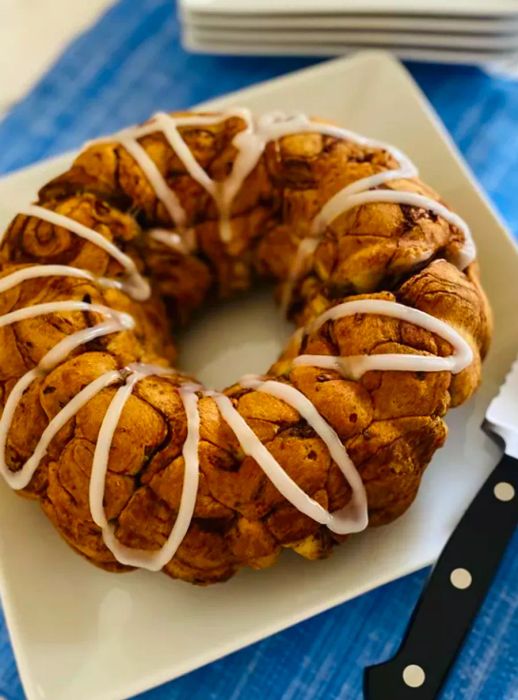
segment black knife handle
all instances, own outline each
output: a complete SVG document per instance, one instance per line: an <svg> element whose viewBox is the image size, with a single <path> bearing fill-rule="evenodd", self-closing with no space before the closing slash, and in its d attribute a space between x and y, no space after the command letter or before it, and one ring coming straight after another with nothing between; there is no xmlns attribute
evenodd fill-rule
<svg viewBox="0 0 518 700"><path fill-rule="evenodd" d="M518 522L518 460L505 454L474 499L451 536L435 566L414 611L400 648L395 656L387 662L366 668L364 678L364 691L367 700L434 700L482 603L508 543Z"/></svg>

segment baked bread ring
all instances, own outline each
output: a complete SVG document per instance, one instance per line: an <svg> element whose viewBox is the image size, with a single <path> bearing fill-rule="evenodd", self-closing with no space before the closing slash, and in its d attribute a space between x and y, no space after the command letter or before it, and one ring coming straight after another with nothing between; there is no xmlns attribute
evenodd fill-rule
<svg viewBox="0 0 518 700"><path fill-rule="evenodd" d="M325 556L351 533L392 521L406 510L415 497L425 467L447 436L443 415L475 392L491 334L491 314L481 286L469 227L418 177L416 167L397 149L321 121L275 113L255 118L244 108L222 113L157 115L144 124L88 145L68 171L41 188L38 201L14 217L0 246L0 472L12 488L38 501L65 541L96 565L117 572L139 566L201 585L226 580L244 565L259 569L273 564L284 546L312 560ZM281 357L263 376L246 376L220 394L171 368L176 356L171 333L213 294L223 297L245 291L258 276L276 280L278 300L298 328Z"/></svg>

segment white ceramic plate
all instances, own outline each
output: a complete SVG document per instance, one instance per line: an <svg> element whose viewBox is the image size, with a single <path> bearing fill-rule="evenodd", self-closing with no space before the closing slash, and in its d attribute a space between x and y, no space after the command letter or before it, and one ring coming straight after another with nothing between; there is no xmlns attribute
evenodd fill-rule
<svg viewBox="0 0 518 700"><path fill-rule="evenodd" d="M211 27L199 27L193 24L184 25L196 40L202 42L215 40L228 43L241 42L270 45L275 44L282 46L294 43L320 46L321 49L329 45L341 44L345 46L357 44L390 47L423 47L435 49L455 49L505 51L518 51L518 32L509 34L462 34L451 32L433 32L417 31L407 32L393 31L333 30L277 28Z"/></svg>
<svg viewBox="0 0 518 700"><path fill-rule="evenodd" d="M118 576L97 570L66 547L34 503L23 501L0 483L0 588L7 621L28 700L117 700L159 684L434 561L460 515L497 460L497 449L478 428L489 400L498 387L518 347L515 301L518 296L518 255L509 235L477 186L427 102L405 70L391 56L376 52L327 63L212 102L211 106L246 105L260 112L277 108L307 111L396 144L417 161L423 174L470 223L479 246L484 281L496 314L496 334L480 391L468 405L449 414L450 436L446 447L437 454L425 476L419 496L408 513L392 525L359 535L324 562L308 562L287 553L276 567L262 572L244 571L226 584L203 589L172 581L163 575L139 572ZM184 337L185 366L216 387L225 385L246 371L264 371L279 348L286 330L266 296L259 294L209 313ZM69 157L38 165L0 181L0 204L11 207L28 202L38 186L66 166Z"/></svg>
<svg viewBox="0 0 518 700"><path fill-rule="evenodd" d="M518 32L518 8L515 16L511 15L491 17L465 17L461 15L443 16L426 16L391 14L316 14L304 13L296 14L232 13L193 11L181 5L181 18L184 23L199 27L211 27L257 29L263 28L312 29L348 29L379 30L428 32L437 31L464 33L510 34Z"/></svg>
<svg viewBox="0 0 518 700"><path fill-rule="evenodd" d="M345 44L332 43L286 42L268 42L263 39L255 42L242 36L233 40L214 38L206 38L186 25L182 35L182 44L188 50L200 53L232 55L252 55L256 56L267 55L279 56L283 55L306 56L344 56L360 51L381 50L379 44L360 43L352 42ZM486 66L489 63L506 61L513 67L518 59L517 51L470 50L466 49L415 47L393 45L389 44L381 48L391 51L394 55L403 60Z"/></svg>
<svg viewBox="0 0 518 700"><path fill-rule="evenodd" d="M313 14L317 12L323 14L406 14L434 16L439 15L460 15L468 17L492 17L504 15L516 16L518 12L515 0L446 0L347 0L298 0L239 0L181 0L182 6L187 10L208 13L246 14L251 13L274 14Z"/></svg>

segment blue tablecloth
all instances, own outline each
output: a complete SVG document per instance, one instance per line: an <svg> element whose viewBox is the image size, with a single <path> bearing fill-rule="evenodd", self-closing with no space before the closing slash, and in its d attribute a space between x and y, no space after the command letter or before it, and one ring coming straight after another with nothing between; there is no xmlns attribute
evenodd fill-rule
<svg viewBox="0 0 518 700"><path fill-rule="evenodd" d="M180 108L313 63L316 59L219 57L189 55L180 47L178 25L171 0L121 0L90 30L75 40L45 77L24 100L14 107L0 125L0 172L6 172L80 145L84 140L145 118L156 109ZM291 699L354 700L361 696L362 667L388 657L397 646L427 573L423 571L395 582L141 696L147 700L264 700ZM410 70L439 113L473 169L514 232L518 232L518 83L490 77L476 68L410 64ZM442 700L518 700L518 535L509 550L491 592L444 691ZM11 700L24 698L4 623L0 618L0 695Z"/></svg>

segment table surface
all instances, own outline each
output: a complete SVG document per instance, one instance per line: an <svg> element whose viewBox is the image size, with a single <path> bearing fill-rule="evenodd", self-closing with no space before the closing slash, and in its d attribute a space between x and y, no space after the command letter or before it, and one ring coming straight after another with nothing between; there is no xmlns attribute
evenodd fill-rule
<svg viewBox="0 0 518 700"><path fill-rule="evenodd" d="M180 46L178 22L172 0L120 0L90 29L75 39L30 93L7 113L0 125L0 172L5 173L46 157L76 147L88 139L145 118L158 109L178 109L314 63L315 58L198 56L186 53ZM362 668L384 659L395 651L428 572L422 571L383 587L183 677L139 696L143 700L234 700L291 699L354 700L361 697ZM518 83L492 77L475 68L409 64L410 70L440 115L473 170L515 234L518 230ZM441 696L442 700L518 700L518 533L510 546L491 591ZM0 618L0 695L11 700L24 698L4 622Z"/></svg>
<svg viewBox="0 0 518 700"><path fill-rule="evenodd" d="M25 94L48 69L73 37L78 33L94 23L101 13L114 3L114 0L74 0L74 12L66 11L70 7L69 0L0 0L0 115Z"/></svg>

